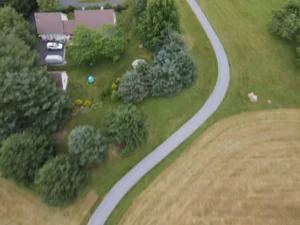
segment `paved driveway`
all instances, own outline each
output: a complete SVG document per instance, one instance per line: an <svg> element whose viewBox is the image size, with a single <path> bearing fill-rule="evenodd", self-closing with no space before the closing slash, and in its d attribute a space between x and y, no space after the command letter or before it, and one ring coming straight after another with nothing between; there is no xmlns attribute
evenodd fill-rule
<svg viewBox="0 0 300 225"><path fill-rule="evenodd" d="M220 41L209 22L195 0L187 0L190 6L206 33L212 45L215 52L218 64L218 76L216 84L212 93L206 102L198 112L189 120L166 140L134 167L121 179L117 182L104 198L90 219L88 225L104 225L108 217L128 191L146 174L180 145L183 142L207 120L217 109L222 102L228 88L230 78L229 75L229 63L224 49Z"/></svg>
<svg viewBox="0 0 300 225"><path fill-rule="evenodd" d="M40 62L43 64L45 64L45 57L48 55L58 55L62 56L64 61L65 61L65 48L62 50L48 50L46 46L46 42L38 40L36 43L36 48L39 53L40 57Z"/></svg>

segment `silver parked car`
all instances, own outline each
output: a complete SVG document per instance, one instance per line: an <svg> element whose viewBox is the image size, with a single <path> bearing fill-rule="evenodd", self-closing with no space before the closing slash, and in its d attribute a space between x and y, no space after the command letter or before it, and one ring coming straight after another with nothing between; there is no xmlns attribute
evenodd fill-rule
<svg viewBox="0 0 300 225"><path fill-rule="evenodd" d="M45 59L45 63L50 64L61 64L63 63L63 59L62 56L58 55L47 55Z"/></svg>
<svg viewBox="0 0 300 225"><path fill-rule="evenodd" d="M63 48L63 44L55 42L48 42L47 45L47 49L50 50L62 50Z"/></svg>

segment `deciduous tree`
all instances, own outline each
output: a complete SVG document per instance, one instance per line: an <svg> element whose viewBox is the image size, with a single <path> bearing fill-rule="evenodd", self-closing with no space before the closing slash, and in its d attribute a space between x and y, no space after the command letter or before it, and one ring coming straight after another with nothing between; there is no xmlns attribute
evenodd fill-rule
<svg viewBox="0 0 300 225"><path fill-rule="evenodd" d="M30 129L40 132L50 133L56 131L62 127L68 119L73 106L67 93L60 89L57 89L55 79L50 76L45 70L41 68L31 70L25 69L18 72L0 72L0 96L2 96L0 103L0 139L5 137L13 133L19 132Z"/></svg>
<svg viewBox="0 0 300 225"><path fill-rule="evenodd" d="M34 10L36 10L38 6L36 0L3 0L4 4L7 5L11 6L13 8L19 13L20 13L26 18L28 18Z"/></svg>
<svg viewBox="0 0 300 225"><path fill-rule="evenodd" d="M148 0L147 6L146 10L141 17L138 23L138 29L141 35L145 42L145 45L152 50L156 48L165 36L167 27L179 32L180 25L179 23L180 21L179 14L175 0Z"/></svg>
<svg viewBox="0 0 300 225"><path fill-rule="evenodd" d="M37 0L38 5L40 10L43 11L54 11L60 8L61 7L60 0Z"/></svg>
<svg viewBox="0 0 300 225"><path fill-rule="evenodd" d="M147 125L145 121L145 117L143 113L137 108L130 104L125 105L121 105L116 111L111 111L108 116L107 120L108 131L111 138L120 145L120 153L123 154L133 151L142 146L146 141L148 132L147 131Z"/></svg>
<svg viewBox="0 0 300 225"><path fill-rule="evenodd" d="M0 21L1 39L4 37L1 35L7 35L12 34L17 38L21 39L22 40L28 45L31 47L34 43L35 38L33 37L31 33L33 29L33 28L16 10L11 7L7 6L0 8ZM6 46L1 46L2 48Z"/></svg>
<svg viewBox="0 0 300 225"><path fill-rule="evenodd" d="M86 170L79 166L77 159L73 155L62 154L53 159L48 161L40 170L35 180L36 188L41 197L43 201L50 205L57 206L61 205L65 205L69 203L77 197L82 190L85 184L85 178Z"/></svg>
<svg viewBox="0 0 300 225"><path fill-rule="evenodd" d="M81 166L89 167L96 163L100 162L106 157L107 153L107 147L106 138L100 135L95 128L91 126L86 125L84 126L79 126L73 129L70 133L68 137L68 142L69 148L71 153L79 157L79 162Z"/></svg>
<svg viewBox="0 0 300 225"><path fill-rule="evenodd" d="M1 171L4 176L15 180L15 181L24 185L31 185L34 181L35 176L39 169L48 159L55 156L54 145L54 141L51 139L43 135L39 135L28 132L24 132L11 135L3 142L2 147L0 151L0 165Z"/></svg>

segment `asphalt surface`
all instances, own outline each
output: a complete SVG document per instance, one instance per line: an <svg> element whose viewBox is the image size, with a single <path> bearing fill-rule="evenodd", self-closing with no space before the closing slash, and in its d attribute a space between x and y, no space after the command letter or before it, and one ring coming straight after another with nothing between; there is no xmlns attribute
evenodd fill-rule
<svg viewBox="0 0 300 225"><path fill-rule="evenodd" d="M39 53L40 57L40 62L43 64L45 64L45 59L47 55L61 55L65 62L65 47L61 50L48 50L46 46L46 42L39 39L36 42L36 48Z"/></svg>
<svg viewBox="0 0 300 225"><path fill-rule="evenodd" d="M127 173L124 177L117 182L104 198L90 219L88 225L104 225L109 216L121 200L132 187L146 174L174 150L194 132L198 128L213 114L222 102L223 98L224 98L229 85L230 75L228 60L223 47L221 43L209 22L195 0L186 0L202 25L207 35L211 42L217 58L218 66L218 78L216 84L212 93L206 102L198 112L188 121L165 141Z"/></svg>
<svg viewBox="0 0 300 225"><path fill-rule="evenodd" d="M75 0L60 0L62 6L66 7L70 5L78 7L85 7L89 5L95 5L104 6L106 2L102 2L90 3L84 3L78 2ZM111 5L120 3L122 1L120 0L110 0L109 2Z"/></svg>

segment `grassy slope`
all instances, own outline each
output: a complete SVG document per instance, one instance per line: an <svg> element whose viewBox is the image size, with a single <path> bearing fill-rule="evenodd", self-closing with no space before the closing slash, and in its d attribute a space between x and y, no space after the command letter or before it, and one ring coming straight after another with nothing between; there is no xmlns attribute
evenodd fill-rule
<svg viewBox="0 0 300 225"><path fill-rule="evenodd" d="M89 185L98 193L101 198L113 185L119 179L143 158L177 129L195 113L203 104L211 92L215 83L217 73L215 55L211 48L210 44L190 10L185 6L182 10L183 31L192 53L198 66L198 78L195 84L191 87L181 92L178 96L171 98L151 98L138 105L147 114L147 121L150 126L150 136L145 146L132 155L125 157L119 157L112 150L108 159L102 164L94 168L91 172L89 178ZM140 42L133 23L133 18L130 6L127 10L117 15L119 21L125 28L129 37L129 41L127 45L126 52L116 64L106 61L88 68L78 68L69 61L66 67L69 77L69 90L74 100L78 98L86 100L100 101L100 94L104 87L110 86L116 77L120 77L127 70L131 69L131 64L134 59L141 58L149 59L152 55L144 49L138 49ZM83 115L73 117L67 126L65 134L77 125L82 124L91 124L102 130L104 129L105 117L108 111L116 107L121 103L111 102L108 97L104 102L104 109L93 111ZM96 83L92 85L88 86L86 80L89 75L96 76ZM80 83L85 87L77 89L72 88L72 83ZM61 144L66 149L66 135ZM134 1L128 0L129 4ZM202 44L195 45L196 42Z"/></svg>
<svg viewBox="0 0 300 225"><path fill-rule="evenodd" d="M174 161L184 150L189 148L194 141L198 139L202 132L218 120L223 118L240 112L283 107L300 107L300 102L298 99L300 95L300 70L295 65L294 48L285 42L274 37L267 30L272 11L281 7L284 2L283 0L272 0L268 1L252 0L248 1L232 0L198 0L199 4L215 29L224 46L230 62L231 76L231 80L229 89L223 103L214 115L185 142L138 183L121 202L111 216L107 223L112 225L117 224L117 222L130 205L133 199L147 187L160 172ZM250 103L247 98L247 93L253 91L258 95L259 101L254 104ZM272 104L268 104L266 100L272 100ZM187 4L182 2L181 9Z"/></svg>

